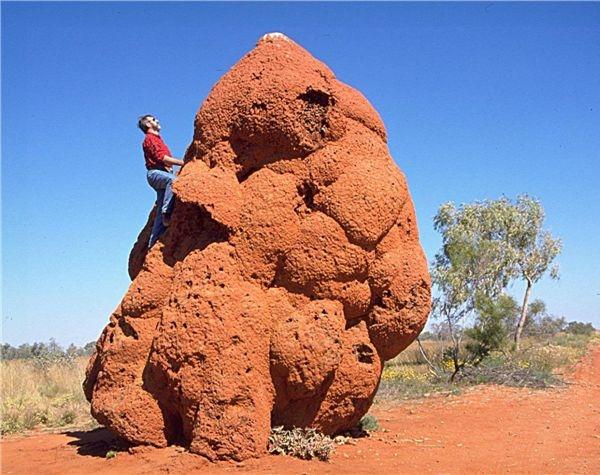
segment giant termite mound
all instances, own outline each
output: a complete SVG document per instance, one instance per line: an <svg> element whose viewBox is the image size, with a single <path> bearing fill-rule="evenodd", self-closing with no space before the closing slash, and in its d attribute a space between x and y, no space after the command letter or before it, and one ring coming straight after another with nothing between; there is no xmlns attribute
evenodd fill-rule
<svg viewBox="0 0 600 475"><path fill-rule="evenodd" d="M383 362L397 355L413 341L423 327L430 308L430 281L405 178L388 153L385 129L378 114L359 92L337 80L329 68L282 34L268 34L216 84L195 117L193 140L185 155L185 164L173 187L177 198L171 226L156 245L146 251L148 223L130 254L131 285L99 339L83 384L95 419L132 443L160 446L175 442L211 459L242 459L265 452L270 428L275 425L312 427L329 434L352 428L369 409L379 383Z"/></svg>

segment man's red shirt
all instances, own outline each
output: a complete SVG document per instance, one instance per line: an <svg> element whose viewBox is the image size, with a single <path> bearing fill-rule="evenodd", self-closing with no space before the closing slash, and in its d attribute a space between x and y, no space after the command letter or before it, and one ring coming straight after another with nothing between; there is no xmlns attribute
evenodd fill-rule
<svg viewBox="0 0 600 475"><path fill-rule="evenodd" d="M165 155L172 156L171 152L160 136L152 133L147 133L142 145L143 149L146 167L148 170L155 169L164 170L171 167L164 165L163 159Z"/></svg>

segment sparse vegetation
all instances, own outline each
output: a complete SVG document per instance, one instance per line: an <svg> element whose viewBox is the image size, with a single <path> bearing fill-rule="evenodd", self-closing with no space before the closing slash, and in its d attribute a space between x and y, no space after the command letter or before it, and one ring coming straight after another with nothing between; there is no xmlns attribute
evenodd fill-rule
<svg viewBox="0 0 600 475"><path fill-rule="evenodd" d="M53 359L41 357L22 360L0 361L0 366L2 375L1 392L0 433L5 434L16 433L40 427L48 428L70 426L92 427L95 423L89 414L89 405L85 399L81 385L84 375L87 358L59 358Z"/></svg>
<svg viewBox="0 0 600 475"><path fill-rule="evenodd" d="M328 460L336 445L335 440L328 436L320 433L313 429L307 429L295 428L288 431L282 427L273 427L269 439L269 453L281 455L288 455L307 460L315 458L324 461Z"/></svg>
<svg viewBox="0 0 600 475"><path fill-rule="evenodd" d="M485 358L481 364L470 366L466 366L460 374L459 379L463 384L482 384L486 383L518 387L525 387L541 389L560 386L565 383L549 369L542 365L542 367L531 363L529 360L514 360L501 352L497 354L492 354Z"/></svg>
<svg viewBox="0 0 600 475"><path fill-rule="evenodd" d="M519 351L511 351L509 339L480 358L467 358L458 362L465 367L454 383L448 380L454 369L452 347L444 325L433 326L431 331L421 343L433 369L426 361L416 341L395 359L386 362L376 400L400 400L420 398L435 394L457 395L466 387L483 383L500 384L519 387L546 388L561 385L563 380L556 370L575 363L585 352L590 343L600 343L600 337L590 324L578 322L566 323L563 318L550 317L545 312L530 311L532 316ZM1 379L0 431L3 435L22 432L36 428L91 427L97 425L89 413L89 405L85 399L81 386L87 361L85 357L52 356L45 354L35 358L0 361ZM310 430L296 429L290 432L276 427L271 434L269 450L273 453L285 453L296 456L322 459L335 445L335 440ZM379 423L368 415L361 420L358 429L364 432L376 431ZM468 356L467 347L476 341L466 336L459 353Z"/></svg>
<svg viewBox="0 0 600 475"><path fill-rule="evenodd" d="M464 367L454 382L449 382L449 376L455 371L451 353L452 343L436 337L434 332L432 339L421 342L430 360L437 367L434 372L424 360L416 342L396 358L386 363L377 397L378 400L394 400L413 399L436 394L457 395L466 387L484 383L541 389L563 385L564 380L557 370L573 364L581 358L589 345L600 343L600 335L596 332L585 335L562 332L557 334L523 338L520 351L510 351L510 342L506 341L504 347L489 352L480 358L458 361ZM462 354L468 354L466 347L474 342L468 339L463 342Z"/></svg>

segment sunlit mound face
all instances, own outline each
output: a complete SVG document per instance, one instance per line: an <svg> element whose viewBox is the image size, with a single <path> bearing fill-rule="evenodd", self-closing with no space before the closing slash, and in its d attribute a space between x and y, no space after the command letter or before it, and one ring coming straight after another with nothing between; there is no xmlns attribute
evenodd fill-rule
<svg viewBox="0 0 600 475"><path fill-rule="evenodd" d="M425 258L420 247L412 202L403 175L389 156L384 128L377 113L360 93L335 79L333 72L284 35L268 35L216 84L195 118L194 138L185 156L186 163L174 186L177 202L171 225L161 240L146 255L148 225L133 249L129 267L133 282L99 340L96 354L90 362L85 387L95 418L131 442L161 446L176 442L212 459L241 459L263 453L271 425L314 427L328 434L353 427L369 408L378 385L383 361L394 357L414 339L424 325L430 307L430 285Z"/></svg>

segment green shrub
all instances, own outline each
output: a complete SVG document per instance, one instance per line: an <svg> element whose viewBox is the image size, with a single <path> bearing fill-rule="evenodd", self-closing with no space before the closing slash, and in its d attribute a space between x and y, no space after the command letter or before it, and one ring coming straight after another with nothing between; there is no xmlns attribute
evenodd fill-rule
<svg viewBox="0 0 600 475"><path fill-rule="evenodd" d="M75 412L71 410L68 410L62 414L58 420L57 424L60 426L73 424L75 421L77 417Z"/></svg>
<svg viewBox="0 0 600 475"><path fill-rule="evenodd" d="M581 322L574 321L568 323L565 329L566 332L571 334L578 335L584 335L588 336L592 335L595 331L595 329L591 323L586 324Z"/></svg>
<svg viewBox="0 0 600 475"><path fill-rule="evenodd" d="M379 423L376 417L372 415L366 414L359 422L358 427L360 431L368 433L378 431L380 428Z"/></svg>
<svg viewBox="0 0 600 475"><path fill-rule="evenodd" d="M476 312L476 319L474 327L466 330L465 333L472 341L466 344L466 348L472 359L477 362L488 355L493 351L500 350L506 345L511 326L515 319L518 312L518 306L515 300L511 297L507 295L502 295L496 299L492 299L488 297L482 296L477 299L475 308Z"/></svg>

